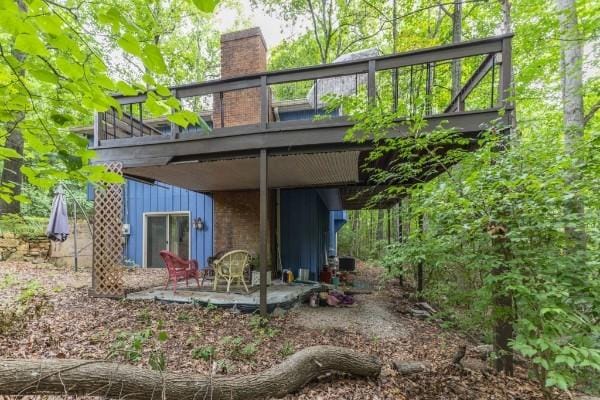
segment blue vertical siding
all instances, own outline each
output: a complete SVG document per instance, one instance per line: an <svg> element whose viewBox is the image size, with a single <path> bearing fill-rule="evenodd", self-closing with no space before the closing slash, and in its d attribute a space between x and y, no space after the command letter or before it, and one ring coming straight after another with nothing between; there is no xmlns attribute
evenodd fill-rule
<svg viewBox="0 0 600 400"><path fill-rule="evenodd" d="M341 228L347 221L347 215L346 211L329 211L328 247L328 256L337 256L337 233Z"/></svg>
<svg viewBox="0 0 600 400"><path fill-rule="evenodd" d="M321 266L326 263L326 253L328 249L329 212L315 189L291 189L280 191L280 203L281 261L283 269L289 269L298 277L298 268L309 268L311 280L318 280Z"/></svg>
<svg viewBox="0 0 600 400"><path fill-rule="evenodd" d="M194 218L201 218L205 223L204 229L199 231L190 226L191 234L191 257L199 261L201 266L206 266L206 259L212 255L213 229L213 204L210 195L198 193L170 185L151 185L136 181L127 180L125 187L125 198L124 223L130 224L131 232L127 239L125 251L125 257L132 260L138 265L143 265L143 214L149 212L190 212L190 225Z"/></svg>

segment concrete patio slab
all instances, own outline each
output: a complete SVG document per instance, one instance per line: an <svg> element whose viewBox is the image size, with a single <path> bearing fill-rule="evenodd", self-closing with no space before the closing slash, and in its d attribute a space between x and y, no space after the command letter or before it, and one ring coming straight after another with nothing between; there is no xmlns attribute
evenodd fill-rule
<svg viewBox="0 0 600 400"><path fill-rule="evenodd" d="M234 307L243 312L252 312L258 309L260 292L251 289L250 293L244 293L236 287L230 293L209 291L206 285L200 290L195 290L191 287L186 289L184 282L179 282L177 290L174 294L171 286L165 290L163 285L127 294L126 299L131 300L152 300L165 302L184 303L203 305L211 304L218 307L229 308ZM288 309L297 302L306 300L312 291L319 291L320 284L303 284L299 283L287 284L274 284L267 288L267 296L268 312L272 312L277 307Z"/></svg>

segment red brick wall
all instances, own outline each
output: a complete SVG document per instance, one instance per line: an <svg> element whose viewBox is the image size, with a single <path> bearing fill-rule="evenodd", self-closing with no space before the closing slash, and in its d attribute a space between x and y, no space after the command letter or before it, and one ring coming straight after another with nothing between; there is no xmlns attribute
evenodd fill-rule
<svg viewBox="0 0 600 400"><path fill-rule="evenodd" d="M228 78L259 73L266 71L266 46L260 28L252 28L244 30L221 35L221 78ZM260 88L251 88L222 93L222 100L220 94L214 94L213 123L215 128L260 123Z"/></svg>
<svg viewBox="0 0 600 400"><path fill-rule="evenodd" d="M260 239L259 234L260 224L259 191L226 191L213 193L215 226L214 229L214 249L215 253L221 251L239 250L238 249L250 251L254 256L259 254ZM270 238L271 225L269 222L269 231L268 237ZM269 248L272 240L268 240Z"/></svg>
<svg viewBox="0 0 600 400"><path fill-rule="evenodd" d="M252 191L229 191L213 193L214 215L214 252L240 249L249 251L256 255L259 253L259 228L260 222L259 193L256 189ZM221 35L221 77L226 78L243 75L259 73L266 71L266 47L260 29L252 28L247 30ZM260 123L260 88L242 90L223 93L223 127ZM215 128L221 127L221 104L219 95L215 93L214 98L213 124ZM272 242L270 233L271 229L269 223L269 248ZM269 251L269 260L271 255Z"/></svg>

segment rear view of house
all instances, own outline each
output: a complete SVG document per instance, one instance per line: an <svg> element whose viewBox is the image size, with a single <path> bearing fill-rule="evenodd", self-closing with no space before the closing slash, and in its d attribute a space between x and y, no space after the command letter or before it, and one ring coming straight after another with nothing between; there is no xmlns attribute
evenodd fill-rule
<svg viewBox="0 0 600 400"><path fill-rule="evenodd" d="M365 53L363 58L304 68L266 72L266 46L259 28L224 34L221 39L221 79L170 87L171 93L180 100L184 110L197 114L202 120L201 124L181 128L162 115L152 115L143 105L152 93L114 97L122 106L122 113L112 110L95 115L92 145L100 162L129 179L125 189L113 185L107 192L97 191L96 212L97 222L94 249L94 290L96 294L119 295L123 289L114 266L120 261L121 222L125 224L126 240L125 257L142 266L153 267L161 265L156 253L166 248L185 258L197 259L204 266L208 257L222 251L241 249L256 255L256 264L260 265L260 311L266 312L267 276L290 268L297 276L300 269L307 270L309 279L318 280L321 268L336 251L335 235L345 219L343 210L364 208L372 194L385 188L375 184L371 170L388 170L396 163L413 163L420 154L392 155L368 162L371 168L363 168L374 145L372 138L357 142L346 141L346 134L355 124L339 109L325 108L327 95L349 95L365 106L378 103L389 107L396 115L423 115L422 132L427 133L443 123L453 128L463 139L465 151L476 149L480 133L493 121L509 127L512 106L508 100L511 77L511 36L507 35L384 56ZM436 83L436 69L453 59L469 59L474 71L458 94L453 97L435 88L449 85ZM475 90L489 90L489 104L469 103L469 95ZM409 135L409 127L399 122L388 133L388 137L401 139ZM431 180L436 171L424 170L414 179ZM442 154L452 149L447 146L436 150ZM492 85L482 85L489 74Z"/></svg>

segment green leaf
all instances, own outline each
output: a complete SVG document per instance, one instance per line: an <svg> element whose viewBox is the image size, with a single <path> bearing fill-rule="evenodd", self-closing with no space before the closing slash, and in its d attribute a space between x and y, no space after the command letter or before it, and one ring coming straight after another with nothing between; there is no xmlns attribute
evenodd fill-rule
<svg viewBox="0 0 600 400"><path fill-rule="evenodd" d="M111 7L107 12L98 14L98 22L105 25L111 25L111 29L113 34L118 34L121 24L121 18L119 10L115 7Z"/></svg>
<svg viewBox="0 0 600 400"><path fill-rule="evenodd" d="M72 121L73 119L68 115L56 113L52 113L50 117L52 121L59 125L63 126L67 123Z"/></svg>
<svg viewBox="0 0 600 400"><path fill-rule="evenodd" d="M190 111L185 110L183 111L179 111L171 114L167 116L168 120L182 127L187 128L190 124L194 124L198 121L198 117L195 113Z"/></svg>
<svg viewBox="0 0 600 400"><path fill-rule="evenodd" d="M156 45L152 44L148 44L143 48L142 60L147 68L157 73L161 74L166 73L167 69L165 62L161 53L159 49Z"/></svg>
<svg viewBox="0 0 600 400"><path fill-rule="evenodd" d="M81 79L84 75L84 70L82 66L67 59L63 57L57 57L56 61L56 65L62 74L63 74L70 79L77 80Z"/></svg>
<svg viewBox="0 0 600 400"><path fill-rule="evenodd" d="M546 387L549 387L556 386L562 390L567 390L568 386L567 381L565 377L559 373L554 371L550 371L547 378L545 383Z"/></svg>
<svg viewBox="0 0 600 400"><path fill-rule="evenodd" d="M72 143L73 143L78 146L84 148L88 146L88 140L84 137L80 135L73 133L69 133L66 137L66 139Z"/></svg>
<svg viewBox="0 0 600 400"><path fill-rule="evenodd" d="M118 81L116 84L116 88L119 92L120 93L127 96L134 96L138 94L140 92L125 82L123 81Z"/></svg>
<svg viewBox="0 0 600 400"><path fill-rule="evenodd" d="M148 110L154 116L161 116L166 114L171 110L166 106L160 102L157 101L156 97L153 93L149 93L148 97L145 103L144 103Z"/></svg>
<svg viewBox="0 0 600 400"><path fill-rule="evenodd" d="M83 165L83 161L82 163L81 157L75 156L71 154L65 150L62 149L58 151L58 155L68 169L72 171L75 170L80 170Z"/></svg>
<svg viewBox="0 0 600 400"><path fill-rule="evenodd" d="M146 73L142 76L143 81L148 85L151 86L157 86L157 84L155 80L150 74Z"/></svg>
<svg viewBox="0 0 600 400"><path fill-rule="evenodd" d="M158 85L156 89L155 88L156 93L163 97L167 97L171 96L171 92L168 87L162 85Z"/></svg>
<svg viewBox="0 0 600 400"><path fill-rule="evenodd" d="M2 147L0 145L0 160L4 160L18 158L22 158L22 157L17 151L12 148Z"/></svg>
<svg viewBox="0 0 600 400"><path fill-rule="evenodd" d="M555 363L558 364L566 364L571 368L573 368L575 364L575 359L572 358L572 357L564 355L558 355L555 359Z"/></svg>
<svg viewBox="0 0 600 400"><path fill-rule="evenodd" d="M62 32L61 28L62 26L62 20L58 16L54 15L42 15L35 17L34 21L36 25L38 25L43 32L49 34L59 36Z"/></svg>
<svg viewBox="0 0 600 400"><path fill-rule="evenodd" d="M219 0L192 0L193 3L200 11L208 13L212 13L216 7L219 2Z"/></svg>
<svg viewBox="0 0 600 400"><path fill-rule="evenodd" d="M28 75L33 77L41 81L54 84L58 83L59 79L59 77L52 72L46 70L33 68L29 68L27 71Z"/></svg>
<svg viewBox="0 0 600 400"><path fill-rule="evenodd" d="M15 42L15 48L23 52L31 55L35 55L45 57L49 56L49 52L42 41L35 35L25 33L21 33L16 37Z"/></svg>
<svg viewBox="0 0 600 400"><path fill-rule="evenodd" d="M117 42L120 47L125 51L133 55L140 57L142 56L142 53L140 45L137 39L130 33L127 33L121 37Z"/></svg>
<svg viewBox="0 0 600 400"><path fill-rule="evenodd" d="M20 194L18 195L14 195L13 198L14 200L18 201L23 204L30 204L31 202L30 198L25 195Z"/></svg>

